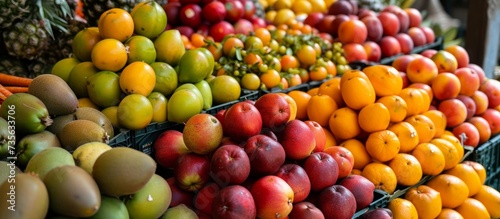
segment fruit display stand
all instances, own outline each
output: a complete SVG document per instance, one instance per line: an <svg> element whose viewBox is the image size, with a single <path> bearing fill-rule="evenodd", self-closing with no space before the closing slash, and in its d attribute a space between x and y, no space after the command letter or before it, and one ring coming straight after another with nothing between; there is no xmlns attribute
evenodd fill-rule
<svg viewBox="0 0 500 219"><path fill-rule="evenodd" d="M500 187L500 135L496 135L488 141L481 145L476 148L468 159L477 162L481 164L485 167L487 174L487 178L485 184L493 187L498 190Z"/></svg>
<svg viewBox="0 0 500 219"><path fill-rule="evenodd" d="M167 121L159 123L156 122L152 123L143 129L137 130L120 130L118 134L111 139L108 144L113 147L121 146L130 147L145 153L151 156L155 155L154 154L152 145L161 133L167 130L173 129L177 130L182 131L182 124ZM259 96L259 92L255 91L247 90L243 89L240 98L237 100L229 102L222 104L216 105L202 112L214 115L221 109L227 109L231 106L241 101L250 100L256 100Z"/></svg>
<svg viewBox="0 0 500 219"><path fill-rule="evenodd" d="M442 50L443 49L444 37L442 36L438 37L437 37L435 41L431 43L416 47L409 53L414 54L419 54L424 51L428 49L438 50ZM380 64L385 64L390 65L396 58L400 56L401 55L394 55L396 56L387 57L380 60Z"/></svg>
<svg viewBox="0 0 500 219"><path fill-rule="evenodd" d="M374 199L372 203L367 207L361 210L356 212L353 217L353 219L359 218L364 214L370 210L374 210L373 209L386 207L389 201L390 196L384 191L376 189L374 192Z"/></svg>

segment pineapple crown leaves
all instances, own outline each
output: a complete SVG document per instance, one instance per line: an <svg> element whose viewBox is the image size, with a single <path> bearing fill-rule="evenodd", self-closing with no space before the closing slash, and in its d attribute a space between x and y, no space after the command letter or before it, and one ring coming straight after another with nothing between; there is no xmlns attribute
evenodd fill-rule
<svg viewBox="0 0 500 219"><path fill-rule="evenodd" d="M35 3L38 9L38 13L35 15L40 17L44 22L45 29L50 36L54 39L54 34L53 27L62 32L68 33L67 26L68 28L68 24L65 18L68 17L73 17L69 4L64 0L37 0Z"/></svg>

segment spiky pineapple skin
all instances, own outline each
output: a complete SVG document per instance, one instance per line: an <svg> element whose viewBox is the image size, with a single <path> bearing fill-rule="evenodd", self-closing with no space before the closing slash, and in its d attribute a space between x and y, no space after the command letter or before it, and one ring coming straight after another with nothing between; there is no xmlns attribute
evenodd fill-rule
<svg viewBox="0 0 500 219"><path fill-rule="evenodd" d="M21 60L4 54L4 55L0 56L0 72L12 75L23 77L32 77L29 73L27 68L25 67L25 63Z"/></svg>
<svg viewBox="0 0 500 219"><path fill-rule="evenodd" d="M85 18L90 26L97 26L98 20L101 14L108 10L112 8L121 8L129 12L132 10L135 5L141 2L148 1L146 0L82 0L83 4L83 11Z"/></svg>
<svg viewBox="0 0 500 219"><path fill-rule="evenodd" d="M0 28L5 28L10 26L17 20L21 19L27 15L30 11L29 6L27 3L28 0L0 0Z"/></svg>
<svg viewBox="0 0 500 219"><path fill-rule="evenodd" d="M48 34L45 29L43 21L34 19L27 19L20 21L16 22L12 27L7 28L2 32L6 49L9 55L17 58L21 58L25 59L30 60L36 59L42 55L44 51L48 49L50 38Z"/></svg>

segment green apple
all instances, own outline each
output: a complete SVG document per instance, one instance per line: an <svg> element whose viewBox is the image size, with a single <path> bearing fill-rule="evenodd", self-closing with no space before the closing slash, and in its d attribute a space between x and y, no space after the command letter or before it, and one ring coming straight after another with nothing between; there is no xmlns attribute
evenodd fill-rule
<svg viewBox="0 0 500 219"><path fill-rule="evenodd" d="M111 149L112 147L105 143L99 142L89 142L80 146L74 151L72 155L75 161L75 164L83 169L91 175L92 175L93 166L95 162L100 155L106 151Z"/></svg>
<svg viewBox="0 0 500 219"><path fill-rule="evenodd" d="M193 210L189 208L185 205L183 204L181 204L174 207L169 208L161 218L162 219L197 219L199 218Z"/></svg>
<svg viewBox="0 0 500 219"><path fill-rule="evenodd" d="M171 202L172 198L172 193L170 188L168 184L165 179L158 175L154 174L145 186L138 191L126 198L125 203L131 219L138 218L158 218L162 216L168 208Z"/></svg>

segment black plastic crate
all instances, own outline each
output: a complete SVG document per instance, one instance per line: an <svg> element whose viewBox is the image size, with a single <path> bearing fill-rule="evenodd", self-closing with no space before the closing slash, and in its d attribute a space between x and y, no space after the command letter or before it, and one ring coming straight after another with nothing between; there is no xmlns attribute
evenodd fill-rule
<svg viewBox="0 0 500 219"><path fill-rule="evenodd" d="M234 101L231 101L226 103L213 106L210 108L201 112L213 115L214 115L219 111L223 109L227 109L231 106L239 102L247 100L257 100L260 95L259 96L259 91L255 91L243 89L239 99Z"/></svg>
<svg viewBox="0 0 500 219"><path fill-rule="evenodd" d="M413 54L418 54L428 49L442 50L443 49L443 45L444 37L440 36L442 37L437 37L434 42L424 45L416 47L409 53ZM379 61L380 64L391 65L394 60L398 57L403 55L402 53L394 56L383 58Z"/></svg>
<svg viewBox="0 0 500 219"><path fill-rule="evenodd" d="M500 170L497 170L496 172L488 176L485 182L485 185L491 186L491 187L495 188L495 189L500 191Z"/></svg>
<svg viewBox="0 0 500 219"><path fill-rule="evenodd" d="M489 180L491 177L500 178L500 135L496 135L488 141L477 147L468 159L479 163L483 165L486 170L487 175ZM499 183L497 178L497 187ZM490 181L495 181L492 178Z"/></svg>
<svg viewBox="0 0 500 219"><path fill-rule="evenodd" d="M298 90L306 92L310 89L310 87L308 83L303 83L301 84L287 88L288 89L282 89L278 87L275 87L269 90L261 90L261 95L269 93L289 93L289 92L294 90Z"/></svg>
<svg viewBox="0 0 500 219"><path fill-rule="evenodd" d="M381 190L376 189L374 192L374 198L372 203L367 207L358 211L354 214L353 219L356 218L360 217L363 214L370 210L387 206L389 201L389 195L385 192Z"/></svg>

